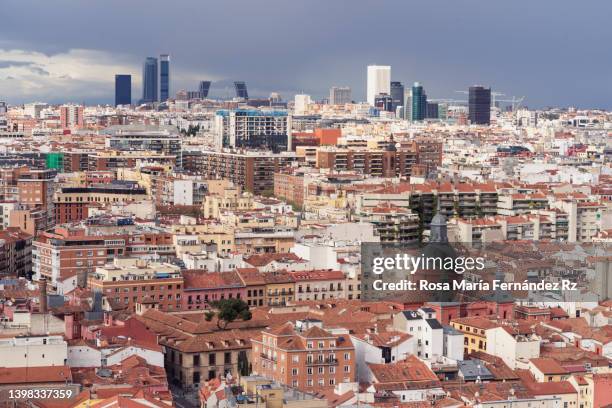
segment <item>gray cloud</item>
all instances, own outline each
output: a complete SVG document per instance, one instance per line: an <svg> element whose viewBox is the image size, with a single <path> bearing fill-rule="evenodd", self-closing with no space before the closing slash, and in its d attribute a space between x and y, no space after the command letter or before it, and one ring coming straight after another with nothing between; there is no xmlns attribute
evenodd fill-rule
<svg viewBox="0 0 612 408"><path fill-rule="evenodd" d="M307 92L316 97L324 97L332 84L353 86L355 98L364 99L366 64L373 63L393 65L392 78L408 84L418 80L423 83L431 97L458 97L455 91L476 83L488 85L508 95L525 96L528 106L563 105L612 108L609 68L612 64L612 54L601 49L602 40L612 38L612 28L608 21L612 11L612 1L594 0L578 5L572 0L516 0L504 2L485 0L434 0L430 1L390 0L374 2L370 0L311 0L303 2L280 0L233 0L219 1L183 0L171 3L159 0L99 0L84 2L73 0L22 0L3 2L3 15L27 15L38 24L25 26L20 19L5 19L0 27L1 48L41 52L51 58L77 49L98 50L114 60L112 65L128 66L137 86L142 61L146 56L169 52L172 56L173 90L195 88L198 79L218 79L211 92L223 97L227 83L235 79L246 80L253 96L265 96L271 91L281 91L286 98L290 93ZM90 102L111 102L114 72L108 72L108 82L96 84L99 96L88 98ZM57 98L70 98L81 95L59 94ZM80 89L91 84L84 80Z"/></svg>

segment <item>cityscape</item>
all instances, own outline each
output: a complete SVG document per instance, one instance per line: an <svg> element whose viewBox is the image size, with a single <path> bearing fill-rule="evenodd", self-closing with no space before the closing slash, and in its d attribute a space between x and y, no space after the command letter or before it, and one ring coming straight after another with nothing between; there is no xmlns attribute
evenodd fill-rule
<svg viewBox="0 0 612 408"><path fill-rule="evenodd" d="M76 69L96 70L95 65L51 63L62 51L49 52L32 63L21 61L27 53L0 41L0 407L73 408L462 408L612 408L612 117L611 104L594 95L590 107L582 94L575 105L548 102L558 94L533 86L523 87L509 69L509 82L478 74L466 83L460 68L445 65L445 73L410 70L395 56L362 49L367 58L334 80L316 63L309 74L295 73L295 87L287 86L274 61L268 61L270 80L256 75L260 61L229 69L226 75L194 72L177 39L167 38L152 52L131 53L126 61L98 61L104 79L88 90L91 100L64 80L80 81ZM260 37L268 28L252 28L245 48L273 46ZM28 83L37 70L49 71L36 87ZM343 36L337 33L325 40L341 49ZM552 72L536 71L544 85ZM579 36L592 32L581 20ZM315 86L299 76L318 78Z"/></svg>

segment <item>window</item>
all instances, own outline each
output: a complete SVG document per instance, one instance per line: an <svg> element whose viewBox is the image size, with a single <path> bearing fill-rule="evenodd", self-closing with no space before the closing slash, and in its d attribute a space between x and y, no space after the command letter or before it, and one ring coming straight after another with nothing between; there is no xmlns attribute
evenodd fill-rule
<svg viewBox="0 0 612 408"><path fill-rule="evenodd" d="M318 381L319 386L323 386L324 384L324 379L322 378L321 377Z"/></svg>
<svg viewBox="0 0 612 408"><path fill-rule="evenodd" d="M318 348L324 348L324 343L323 341L319 341L318 344Z"/></svg>
<svg viewBox="0 0 612 408"><path fill-rule="evenodd" d="M295 355L292 357L292 361L295 363L299 363L299 355Z"/></svg>
<svg viewBox="0 0 612 408"><path fill-rule="evenodd" d="M313 381L312 379L308 379L307 381L307 385L308 387L312 387L313 385Z"/></svg>
<svg viewBox="0 0 612 408"><path fill-rule="evenodd" d="M311 341L307 342L307 347L308 349L312 349L313 347L313 343L314 342Z"/></svg>
<svg viewBox="0 0 612 408"><path fill-rule="evenodd" d="M335 368L334 366L330 366L329 368L329 372L330 374L334 374L335 372Z"/></svg>
<svg viewBox="0 0 612 408"><path fill-rule="evenodd" d="M324 368L325 367L322 366L318 367L318 374L324 374Z"/></svg>
<svg viewBox="0 0 612 408"><path fill-rule="evenodd" d="M298 370L297 368L293 368L292 370L292 374L293 376L297 376L298 374Z"/></svg>
<svg viewBox="0 0 612 408"><path fill-rule="evenodd" d="M350 353L344 353L344 360L350 360Z"/></svg>
<svg viewBox="0 0 612 408"><path fill-rule="evenodd" d="M350 366L346 365L344 367L344 371L345 373L349 373L350 371Z"/></svg>
<svg viewBox="0 0 612 408"><path fill-rule="evenodd" d="M313 370L312 367L308 367L307 369L307 373L308 375L312 375L313 374Z"/></svg>
<svg viewBox="0 0 612 408"><path fill-rule="evenodd" d="M209 365L216 365L216 354L214 353L210 353L209 356Z"/></svg>

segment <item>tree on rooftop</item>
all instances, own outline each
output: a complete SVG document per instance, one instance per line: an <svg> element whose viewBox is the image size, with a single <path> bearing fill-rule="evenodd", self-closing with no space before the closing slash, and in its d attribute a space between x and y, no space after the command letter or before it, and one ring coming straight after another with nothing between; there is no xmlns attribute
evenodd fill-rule
<svg viewBox="0 0 612 408"><path fill-rule="evenodd" d="M211 305L216 311L211 310L206 313L205 316L206 321L211 321L216 315L217 319L217 326L224 331L228 324L238 319L246 321L251 319L252 315L246 302L241 299L235 298L230 299L225 299L217 301L211 303Z"/></svg>

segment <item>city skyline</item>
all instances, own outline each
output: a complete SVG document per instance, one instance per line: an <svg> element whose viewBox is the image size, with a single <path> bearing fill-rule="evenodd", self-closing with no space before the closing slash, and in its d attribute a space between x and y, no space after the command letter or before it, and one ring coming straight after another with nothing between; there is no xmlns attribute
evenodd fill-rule
<svg viewBox="0 0 612 408"><path fill-rule="evenodd" d="M612 5L602 2L583 9L579 16L569 12L569 2L516 2L504 5L475 1L459 5L449 1L436 5L389 2L373 8L365 2L353 2L351 11L340 3L318 7L316 1L297 8L272 0L264 6L238 2L243 14L232 27L224 25L232 15L233 8L218 4L206 5L188 1L168 11L153 4L141 17L133 6L114 1L84 5L75 4L58 14L60 7L35 1L3 4L8 15L26 13L41 23L26 30L17 20L6 22L0 29L0 96L11 103L21 103L39 99L50 102L112 103L114 73L133 74L134 94L141 94L139 67L146 56L167 52L173 56L171 95L179 89L195 89L200 80L212 80L211 97L224 97L236 79L248 82L251 97L267 96L276 90L288 101L296 93L307 93L318 99L328 96L330 86L350 86L355 100L365 100L365 66L376 63L393 66L392 80L409 84L419 80L428 90L431 98L458 98L454 92L478 83L516 97L526 96L525 104L531 107L554 106L611 107L607 97L612 89L606 67L610 65L610 57L596 47L597 41L610 35L604 19ZM368 27L374 21L385 21L389 28L383 39ZM428 33L423 41L406 43L399 39L418 33ZM266 47L244 47L245 38L266 42ZM570 53L575 49L591 62L585 65ZM193 25L202 13L211 16L205 25ZM314 29L313 20L329 28L320 32ZM409 15L419 15L405 28L404 20ZM113 31L104 23L116 17ZM214 33L223 33L224 41L215 41ZM248 24L250 19L262 22L254 27ZM184 31L170 29L174 26L190 27Z"/></svg>

